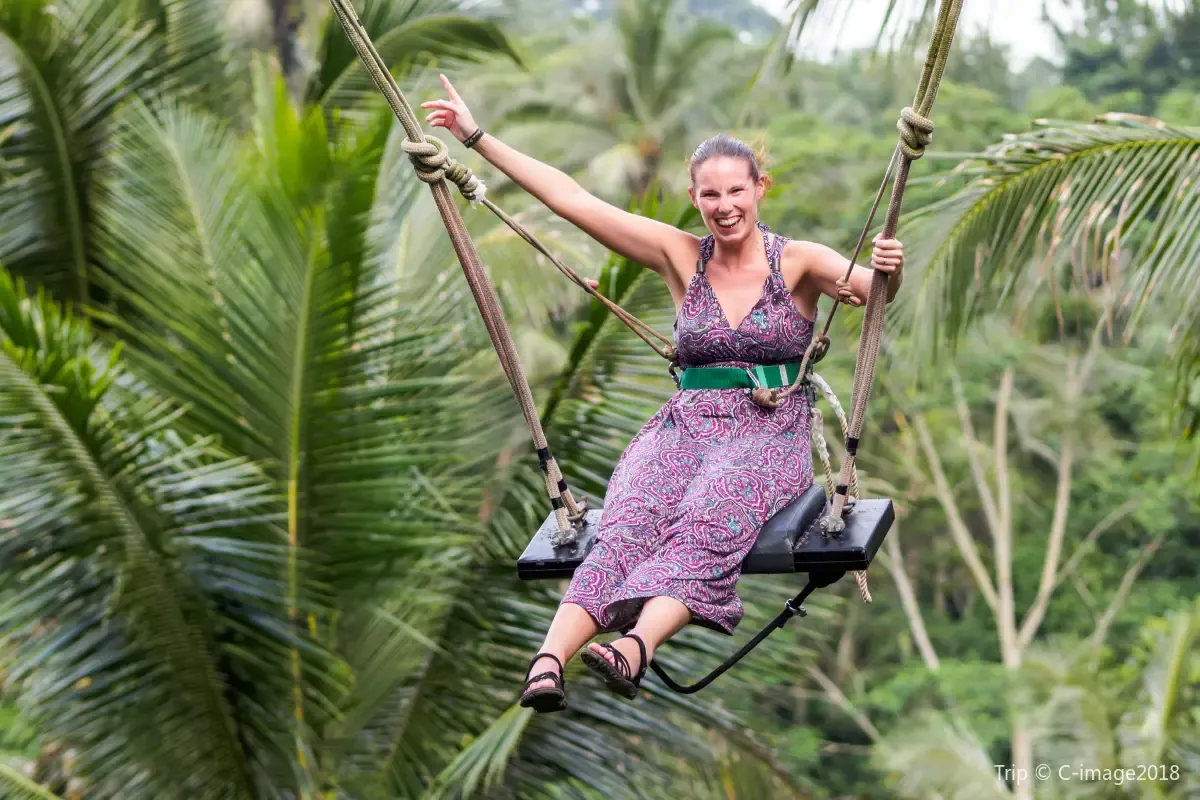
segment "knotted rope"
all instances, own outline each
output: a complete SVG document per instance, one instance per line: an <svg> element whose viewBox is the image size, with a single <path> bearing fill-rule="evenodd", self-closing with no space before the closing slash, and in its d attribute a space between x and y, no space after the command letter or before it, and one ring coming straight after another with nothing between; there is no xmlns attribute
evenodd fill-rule
<svg viewBox="0 0 1200 800"><path fill-rule="evenodd" d="M894 238L898 224L903 195L912 161L921 157L932 138L933 124L929 117L951 51L953 38L961 9L961 0L945 0L941 5L921 78L912 108L902 115L902 139L893 155L893 163L900 157L883 231L884 238ZM845 529L842 515L846 502L846 486L854 468L857 446L864 422L867 404L873 383L876 362L882 337L888 276L877 271L873 275L866 305L856 365L846 446L847 450L830 512L824 521L826 532L835 533Z"/></svg>
<svg viewBox="0 0 1200 800"><path fill-rule="evenodd" d="M529 385L497 297L446 183L447 178L455 182L470 200L487 204L484 185L464 166L450 158L443 142L425 135L413 111L366 33L349 0L330 0L333 10L373 81L405 129L408 139L403 145L419 176L429 187L501 364L528 424L538 456L558 528L552 539L555 546L575 543L586 509L572 495L549 448Z"/></svg>
<svg viewBox="0 0 1200 800"><path fill-rule="evenodd" d="M486 187L469 168L452 158L444 142L436 137L423 134L423 142L403 141L402 148L409 156L419 179L430 184L446 179L456 184L465 198L474 205L481 204L488 208L510 228L546 257L566 276L602 303L659 355L674 363L678 360L673 342L591 287L585 280L547 248L523 226L500 208L486 198ZM653 336L665 345L661 348L646 336Z"/></svg>
<svg viewBox="0 0 1200 800"><path fill-rule="evenodd" d="M923 156L926 147L931 143L934 126L929 116L948 60L963 0L942 0L913 105L902 109L897 125L900 137L842 280L838 284L840 297L843 283L848 283L862 249L885 190L895 170L893 186L882 234L884 238L894 238L911 163ZM875 270L869 289L857 358L849 424L846 433L846 456L843 460L829 515L822 521L826 533L838 533L845 528L844 515L850 483L855 479L855 457L873 379L882 333L888 281L887 274ZM821 334L814 337L803 357L797 379L784 390L772 389L755 392L753 400L766 408L775 408L780 400L799 390L808 374L808 368L822 348L827 347L828 333L839 304L835 303Z"/></svg>
<svg viewBox="0 0 1200 800"><path fill-rule="evenodd" d="M931 120L917 113L910 107L905 107L901 112L901 117L897 122L897 128L900 133L900 141L898 146L909 161L918 160L923 156L925 148L931 143L934 126Z"/></svg>
<svg viewBox="0 0 1200 800"><path fill-rule="evenodd" d="M401 147L408 154L419 179L427 184L433 184L446 179L455 183L466 198L474 204L482 202L486 194L486 186L469 168L452 158L445 143L436 137L422 134L422 141L416 142L409 140L403 141Z"/></svg>

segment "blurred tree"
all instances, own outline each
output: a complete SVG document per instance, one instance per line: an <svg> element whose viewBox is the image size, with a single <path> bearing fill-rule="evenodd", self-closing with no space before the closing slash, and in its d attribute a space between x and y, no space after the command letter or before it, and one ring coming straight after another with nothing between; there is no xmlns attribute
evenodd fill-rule
<svg viewBox="0 0 1200 800"><path fill-rule="evenodd" d="M1064 53L1063 78L1065 83L1079 87L1093 102L1114 96L1122 98L1110 110L1151 114L1158 98L1180 86L1194 87L1200 79L1200 59L1197 48L1200 43L1200 5L1190 0L1179 7L1128 0L1087 0L1081 5L1084 13L1081 28L1068 31L1055 26L1056 34ZM1045 22L1054 26L1048 15Z"/></svg>
<svg viewBox="0 0 1200 800"><path fill-rule="evenodd" d="M722 73L724 47L734 40L731 28L710 19L686 17L675 0L619 0L611 26L577 25L545 44L531 68L535 76L533 88L525 75L499 73L476 82L474 97L493 97L493 128L516 146L569 171L586 170L588 183L605 196L621 204L627 196L641 198L653 181L661 181L666 190L678 191L679 162L690 152L698 135L724 116L720 105L731 76ZM511 90L514 83L521 84L517 93Z"/></svg>

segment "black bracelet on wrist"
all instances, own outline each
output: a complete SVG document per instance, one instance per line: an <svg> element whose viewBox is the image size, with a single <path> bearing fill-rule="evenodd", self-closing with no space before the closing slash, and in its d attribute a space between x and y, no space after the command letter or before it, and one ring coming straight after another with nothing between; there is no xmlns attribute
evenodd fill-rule
<svg viewBox="0 0 1200 800"><path fill-rule="evenodd" d="M485 134L481 127L477 127L477 129L469 136L463 140L463 145L468 148L472 148L482 137Z"/></svg>

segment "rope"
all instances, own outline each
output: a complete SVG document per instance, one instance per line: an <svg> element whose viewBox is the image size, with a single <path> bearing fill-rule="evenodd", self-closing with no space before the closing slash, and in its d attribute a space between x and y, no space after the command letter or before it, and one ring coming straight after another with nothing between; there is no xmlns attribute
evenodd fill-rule
<svg viewBox="0 0 1200 800"><path fill-rule="evenodd" d="M810 407L811 424L810 435L822 465L825 477L827 497L834 497L835 487L828 446L824 433L824 425L823 416L815 404ZM844 432L846 428L846 419L839 400L824 379L816 373L811 373L809 377L813 385L820 390L822 394L831 405L842 423ZM861 595L868 604L873 602L867 585L867 577L864 571L854 571L853 573ZM853 497L858 498L857 480L855 476L852 491Z"/></svg>
<svg viewBox="0 0 1200 800"><path fill-rule="evenodd" d="M844 437L849 435L849 423L840 401L827 382L818 374L818 373L812 372L809 376L810 381L830 405L839 421ZM856 499L860 496L856 470L851 473L849 486L850 495ZM831 482L829 489L829 496L832 497L834 493L834 488Z"/></svg>
<svg viewBox="0 0 1200 800"><path fill-rule="evenodd" d="M531 233L502 209L486 198L486 186L470 169L450 156L445 143L436 137L422 134L422 142L404 141L401 148L409 155L419 179L430 184L436 183L444 178L455 183L466 198L474 205L482 204L490 210L525 241L549 259L561 272L591 295L599 300L659 355L671 361L677 358L672 341L588 285L586 281L554 254ZM648 338L647 334L656 338L665 345L662 349Z"/></svg>
<svg viewBox="0 0 1200 800"><path fill-rule="evenodd" d="M913 103L914 109L906 109L901 118L902 139L897 148L900 158L883 230L883 238L893 238L897 229L904 190L913 160L921 157L932 136L933 125L929 117L951 51L953 37L958 21L962 0L945 0L941 5L920 82ZM866 408L873 382L876 362L882 338L888 279L886 273L874 272L867 300L856 365L848 437L856 446L847 448L847 457L843 460L838 489L845 485L854 470L856 447L865 419ZM847 498L843 491L834 494L832 507L825 527L830 532L838 532L844 528L843 512Z"/></svg>
<svg viewBox="0 0 1200 800"><path fill-rule="evenodd" d="M547 490L558 526L552 540L555 545L573 544L579 534L573 523L581 523L585 512L573 497L549 448L530 388L497 297L446 184L446 179L453 181L470 201L486 203L486 187L465 167L449 156L444 143L434 137L425 135L416 116L366 33L349 0L330 0L335 14L375 84L405 129L408 139L403 145L420 179L429 185L444 224L502 366L529 426L545 477Z"/></svg>
<svg viewBox="0 0 1200 800"><path fill-rule="evenodd" d="M435 137L422 134L422 141L405 140L402 144L402 148L409 156L419 179L427 184L434 184L446 179L455 183L463 195L474 204L482 202L486 194L486 186L473 174L471 170L451 157L444 142Z"/></svg>
<svg viewBox="0 0 1200 800"><path fill-rule="evenodd" d="M677 363L677 354L672 340L666 337L594 289L570 267L564 263L541 243L538 239L504 211L485 198L482 203L507 225L528 243L545 256L565 275L577 285L603 304L659 355L673 363ZM665 345L661 348L649 339L647 335L654 337Z"/></svg>
<svg viewBox="0 0 1200 800"><path fill-rule="evenodd" d="M827 441L824 435L823 417L820 411L814 405L810 410L812 422L811 427L811 438L816 449L824 471L826 486L827 497L832 497L834 490L834 477L829 456L829 451Z"/></svg>
<svg viewBox="0 0 1200 800"><path fill-rule="evenodd" d="M894 172L894 181L883 229L884 238L894 238L911 163L922 157L926 147L931 143L934 126L929 116L951 51L953 37L961 10L962 0L942 0L913 105L902 110L897 125L900 137L849 262L845 276L838 283L839 290L849 281L886 188ZM826 533L840 533L845 527L844 518L849 488L856 480L855 461L858 439L861 433L882 336L888 278L886 273L874 272L867 298L857 357L849 423L847 427L847 455L843 461L830 512L822 522ZM815 337L805 352L797 379L784 390L773 389L762 392L754 401L769 408L775 407L779 400L799 390L807 374L809 364L819 359L828 345L828 333L839 304L835 303L820 335ZM867 598L865 585L859 584Z"/></svg>

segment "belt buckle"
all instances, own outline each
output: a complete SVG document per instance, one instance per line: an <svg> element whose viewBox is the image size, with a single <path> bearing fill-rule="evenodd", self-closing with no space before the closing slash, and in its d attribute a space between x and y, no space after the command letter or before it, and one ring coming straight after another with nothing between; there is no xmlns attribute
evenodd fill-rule
<svg viewBox="0 0 1200 800"><path fill-rule="evenodd" d="M754 373L752 368L743 368L748 376L752 384L754 389L758 389L762 388L762 384Z"/></svg>

